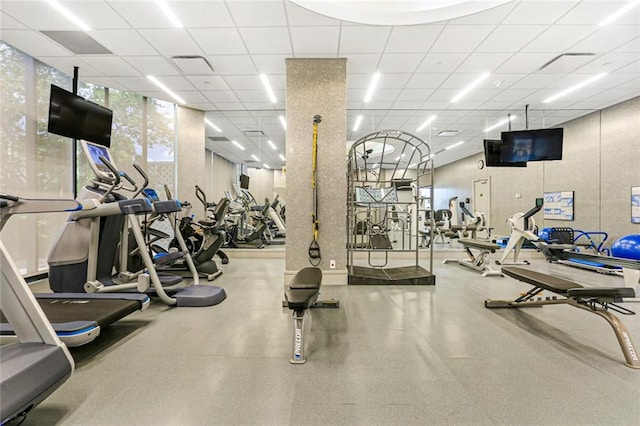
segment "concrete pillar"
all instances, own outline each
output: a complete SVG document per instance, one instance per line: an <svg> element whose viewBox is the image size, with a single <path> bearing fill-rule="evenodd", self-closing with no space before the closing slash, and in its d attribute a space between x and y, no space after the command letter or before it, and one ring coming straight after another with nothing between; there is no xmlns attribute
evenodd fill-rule
<svg viewBox="0 0 640 426"><path fill-rule="evenodd" d="M318 195L319 243L322 260L319 266L323 272L323 285L332 284L347 285L346 262L346 59L286 59L286 94L286 110L287 130L286 135L287 157L287 233L285 279L286 285L297 271L309 265L308 249L313 237L312 218L313 204L311 183L313 120L314 115L320 115L322 120L318 127L317 191ZM330 263L335 260L335 269L330 269Z"/></svg>
<svg viewBox="0 0 640 426"><path fill-rule="evenodd" d="M206 184L205 163L205 137L204 112L185 107L178 106L177 117L177 131L176 156L177 169L176 173L177 177L177 194L173 198L190 201L193 206L197 206L191 211L198 216L198 219L203 219L203 214L201 206L195 197L195 185L197 184L202 187Z"/></svg>

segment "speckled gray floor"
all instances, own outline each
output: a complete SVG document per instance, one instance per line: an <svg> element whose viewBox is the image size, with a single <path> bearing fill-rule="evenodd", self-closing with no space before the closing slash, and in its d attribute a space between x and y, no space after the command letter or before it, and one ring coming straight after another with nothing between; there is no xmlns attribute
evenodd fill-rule
<svg viewBox="0 0 640 426"><path fill-rule="evenodd" d="M307 365L290 365L291 326L290 313L281 307L284 260L232 258L223 276L214 283L225 288L229 297L219 306L203 308L169 308L156 301L147 311L136 313L105 330L96 342L72 351L77 364L73 377L29 415L24 425L407 425L419 424L530 425L640 424L640 371L623 366L623 357L612 331L601 318L568 306L551 306L523 311L484 309L485 298L512 298L529 287L508 278L481 278L477 273L454 264L436 265L437 285L433 287L325 287L323 296L340 298L341 309L314 310L308 332ZM590 284L621 285L623 280L538 261L534 265ZM622 317L635 341L640 345L640 317ZM629 308L640 309L640 304L627 304Z"/></svg>

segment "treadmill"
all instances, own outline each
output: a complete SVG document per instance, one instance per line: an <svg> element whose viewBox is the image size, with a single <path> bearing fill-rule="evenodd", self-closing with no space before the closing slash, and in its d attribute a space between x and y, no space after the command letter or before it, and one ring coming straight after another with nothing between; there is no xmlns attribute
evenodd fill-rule
<svg viewBox="0 0 640 426"><path fill-rule="evenodd" d="M84 345L94 340L100 333L101 329L134 312L146 309L150 303L149 295L137 293L109 293L99 294L77 293L35 293L34 298L60 340L70 347ZM97 204L93 200L83 203L72 200L27 199L9 195L0 194L0 232L12 215L19 214L88 210L97 209ZM16 338L16 328L3 304L0 314L0 337L4 340L11 340ZM2 253L2 269L4 274L5 264L10 266L8 254ZM16 268L8 272L13 274L12 280L16 281L23 280Z"/></svg>

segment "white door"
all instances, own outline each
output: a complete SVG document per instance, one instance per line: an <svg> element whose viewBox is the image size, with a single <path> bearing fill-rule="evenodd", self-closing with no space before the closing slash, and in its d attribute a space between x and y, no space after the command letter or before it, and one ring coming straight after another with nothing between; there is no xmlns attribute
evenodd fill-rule
<svg viewBox="0 0 640 426"><path fill-rule="evenodd" d="M472 209L473 212L477 212L484 213L486 220L486 225L488 229L491 225L490 221L491 213L491 205L490 182L490 177L478 179L473 181L473 188Z"/></svg>

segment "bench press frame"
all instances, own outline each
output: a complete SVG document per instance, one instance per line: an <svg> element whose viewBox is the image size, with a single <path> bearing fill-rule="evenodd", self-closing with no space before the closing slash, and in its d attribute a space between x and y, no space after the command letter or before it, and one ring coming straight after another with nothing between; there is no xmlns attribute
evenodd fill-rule
<svg viewBox="0 0 640 426"><path fill-rule="evenodd" d="M492 267L488 258L490 254L494 253L501 248L499 245L486 241L482 241L470 239L458 239L458 241L463 247L469 259L445 259L441 262L444 264L451 262L455 262L463 266L479 271L483 277L492 276L503 276L502 272L496 270ZM480 249L479 253L475 255L471 250L471 248Z"/></svg>
<svg viewBox="0 0 640 426"><path fill-rule="evenodd" d="M597 315L606 320L612 328L625 358L625 365L631 368L640 369L640 353L636 349L626 327L619 318L610 311L614 311L626 315L636 315L632 311L616 304L623 302L623 297L635 297L635 291L630 287L614 288L586 288L577 283L557 277L517 267L503 267L502 271L505 275L534 286L534 288L514 300L495 300L487 299L484 303L486 308L512 308L541 307L545 305L566 304L579 308ZM542 297L538 296L544 289L560 296ZM548 281L546 282L541 281L537 278ZM553 282L558 285L553 286Z"/></svg>

